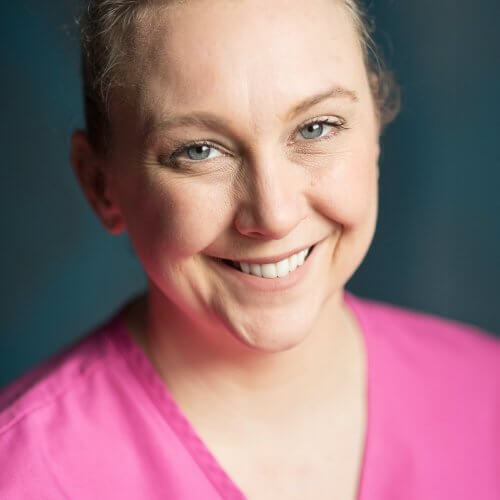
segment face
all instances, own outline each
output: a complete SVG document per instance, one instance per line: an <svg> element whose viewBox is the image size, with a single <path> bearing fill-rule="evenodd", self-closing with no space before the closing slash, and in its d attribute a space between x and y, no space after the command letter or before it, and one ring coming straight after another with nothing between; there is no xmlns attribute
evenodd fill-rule
<svg viewBox="0 0 500 500"><path fill-rule="evenodd" d="M313 331L326 304L334 302L368 250L373 235L377 212L378 148L378 124L359 42L353 24L341 4L331 0L213 1L185 3L158 10L143 19L137 29L132 94L113 109L113 149L106 162L110 199L149 277L157 302L173 304L202 328L255 349L276 352L299 344ZM289 259L288 275L274 278L258 277L236 269L228 261L251 264L253 273L275 273L272 263L312 246L304 264L293 270L295 256ZM275 268L283 275L287 270L285 263Z"/></svg>

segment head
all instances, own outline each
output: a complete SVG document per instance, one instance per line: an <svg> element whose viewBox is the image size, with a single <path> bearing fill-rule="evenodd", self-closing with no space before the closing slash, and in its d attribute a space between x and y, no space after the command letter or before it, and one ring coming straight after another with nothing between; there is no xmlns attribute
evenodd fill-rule
<svg viewBox="0 0 500 500"><path fill-rule="evenodd" d="M87 133L74 134L72 159L81 184L103 224L113 233L126 231L149 278L152 295L174 306L201 328L258 350L277 351L296 346L310 333L324 305L337 296L361 262L370 245L376 224L379 139L382 128L396 113L389 80L374 52L366 19L355 0L275 0L195 0L189 1L91 0L83 27L83 43ZM274 257L314 245L301 280L277 292L268 289L283 278L244 280L226 261L272 261Z"/></svg>

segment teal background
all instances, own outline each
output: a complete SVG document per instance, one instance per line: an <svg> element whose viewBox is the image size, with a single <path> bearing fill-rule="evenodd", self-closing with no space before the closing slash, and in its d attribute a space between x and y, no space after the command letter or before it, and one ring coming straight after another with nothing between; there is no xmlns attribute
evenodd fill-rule
<svg viewBox="0 0 500 500"><path fill-rule="evenodd" d="M421 0L417 2L381 0L371 5L378 25L378 37L403 89L403 111L382 139L379 224L372 249L347 288L359 294L478 325L492 333L500 333L500 223L500 157L499 150L500 108L499 104L500 48L497 21L500 16L500 3L493 0L466 2ZM78 40L73 20L76 2L23 0L15 2L3 1L0 37L1 76L1 164L0 201L1 244L0 386L54 353L109 316L120 304L143 289L146 282L126 238L110 236L102 229L81 194L69 164L69 138L72 130L83 125L80 90Z"/></svg>

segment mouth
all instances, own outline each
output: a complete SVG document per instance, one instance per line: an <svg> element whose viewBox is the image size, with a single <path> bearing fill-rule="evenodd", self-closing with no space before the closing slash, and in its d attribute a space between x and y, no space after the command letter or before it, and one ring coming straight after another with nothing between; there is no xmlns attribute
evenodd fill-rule
<svg viewBox="0 0 500 500"><path fill-rule="evenodd" d="M310 247L299 252L287 258L275 263L268 263L258 264L232 261L227 259L214 258L219 262L240 272L267 279L277 279L282 278L295 271L303 265L305 261L309 258L316 245L316 243Z"/></svg>

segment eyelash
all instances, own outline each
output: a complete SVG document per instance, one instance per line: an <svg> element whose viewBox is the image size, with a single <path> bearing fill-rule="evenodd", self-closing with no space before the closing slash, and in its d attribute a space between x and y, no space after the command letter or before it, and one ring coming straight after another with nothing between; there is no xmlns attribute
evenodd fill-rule
<svg viewBox="0 0 500 500"><path fill-rule="evenodd" d="M337 116L336 119L329 118L321 119L314 119L307 122L298 127L295 131L294 134L300 133L300 130L314 124L319 124L332 126L334 129L334 131L330 133L320 137L316 139L312 139L308 140L304 138L305 142L316 142L329 139L333 136L337 136L341 131L349 129L347 128L345 120Z"/></svg>
<svg viewBox="0 0 500 500"><path fill-rule="evenodd" d="M299 133L303 129L310 125L317 124L332 126L335 130L327 134L315 139L304 139L305 142L317 142L330 139L333 136L338 135L341 131L349 129L348 128L344 119L338 118L334 120L330 118L323 119L315 119L305 123L295 129L294 136ZM177 162L181 154L186 152L189 148L199 146L206 146L220 151L220 146L217 145L209 141L204 140L200 141L195 141L188 143L186 143L174 150L168 157L167 162L174 164ZM207 160L196 160L188 159L185 161L192 163L199 163ZM164 159L163 154L161 159Z"/></svg>

